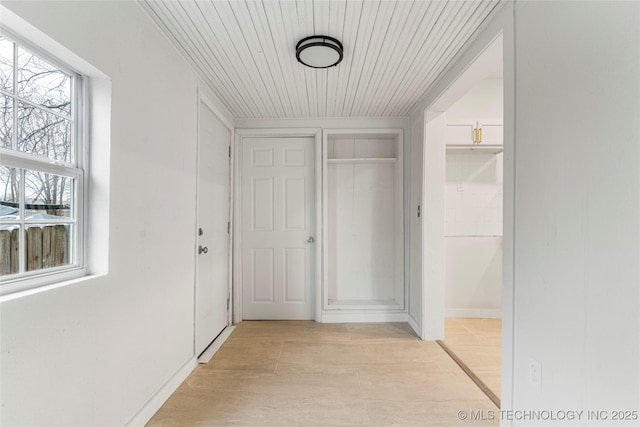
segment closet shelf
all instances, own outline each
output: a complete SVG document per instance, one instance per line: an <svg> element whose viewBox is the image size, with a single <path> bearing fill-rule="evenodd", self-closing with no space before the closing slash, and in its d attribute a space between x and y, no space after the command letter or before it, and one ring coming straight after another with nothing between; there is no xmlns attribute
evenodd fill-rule
<svg viewBox="0 0 640 427"><path fill-rule="evenodd" d="M446 151L475 151L489 153L498 154L503 152L503 145L483 145L446 145Z"/></svg>
<svg viewBox="0 0 640 427"><path fill-rule="evenodd" d="M395 163L397 160L397 158L351 158L331 159L331 158L326 161L329 163L340 164L373 163Z"/></svg>

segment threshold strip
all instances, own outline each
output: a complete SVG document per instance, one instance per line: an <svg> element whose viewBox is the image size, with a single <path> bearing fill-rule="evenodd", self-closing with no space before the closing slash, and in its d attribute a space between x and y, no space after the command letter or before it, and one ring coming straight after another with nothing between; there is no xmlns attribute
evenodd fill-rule
<svg viewBox="0 0 640 427"><path fill-rule="evenodd" d="M435 340L440 346L454 361L480 389L499 409L500 407L500 399L494 392L490 390L482 380L448 347L442 340Z"/></svg>

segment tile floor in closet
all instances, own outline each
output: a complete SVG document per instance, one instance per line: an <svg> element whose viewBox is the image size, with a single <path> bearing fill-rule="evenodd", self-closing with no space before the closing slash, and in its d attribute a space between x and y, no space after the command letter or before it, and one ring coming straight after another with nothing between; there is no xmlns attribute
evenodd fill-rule
<svg viewBox="0 0 640 427"><path fill-rule="evenodd" d="M437 343L420 341L407 324L322 324L304 321L273 321L245 322L239 325L209 363L199 365L149 422L149 426L225 425L246 426L323 426L327 425L400 426L442 426L469 425L469 421L460 421L458 411L497 411L496 407L443 350ZM498 420L473 421L474 426L498 426Z"/></svg>

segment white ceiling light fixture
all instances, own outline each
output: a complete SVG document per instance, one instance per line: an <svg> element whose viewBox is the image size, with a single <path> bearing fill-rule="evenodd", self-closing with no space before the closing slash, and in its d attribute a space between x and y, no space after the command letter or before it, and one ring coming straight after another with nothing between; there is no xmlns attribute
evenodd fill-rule
<svg viewBox="0 0 640 427"><path fill-rule="evenodd" d="M296 57L299 62L306 66L313 68L327 68L338 65L343 60L343 46L341 42L334 38L328 36L317 35L304 38L297 43L296 48Z"/></svg>

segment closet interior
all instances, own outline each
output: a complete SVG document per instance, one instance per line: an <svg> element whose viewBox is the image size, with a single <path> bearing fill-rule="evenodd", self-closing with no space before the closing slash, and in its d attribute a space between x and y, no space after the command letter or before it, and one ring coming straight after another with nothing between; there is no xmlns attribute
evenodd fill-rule
<svg viewBox="0 0 640 427"><path fill-rule="evenodd" d="M403 234L402 130L350 131L325 131L323 145L324 248L323 307L324 313L349 312L353 314L396 312L404 311L406 294L404 285Z"/></svg>

